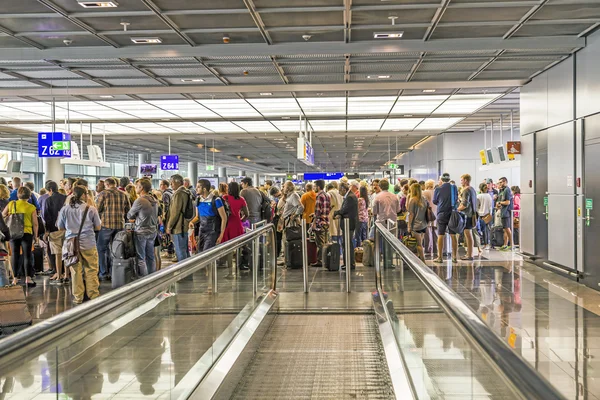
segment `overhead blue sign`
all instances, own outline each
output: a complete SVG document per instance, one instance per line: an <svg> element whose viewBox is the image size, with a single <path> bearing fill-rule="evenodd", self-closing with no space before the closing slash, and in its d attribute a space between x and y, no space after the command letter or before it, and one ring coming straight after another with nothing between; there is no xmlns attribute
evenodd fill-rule
<svg viewBox="0 0 600 400"><path fill-rule="evenodd" d="M41 158L55 157L56 158L71 158L71 137L70 133L56 132L38 132L38 156Z"/></svg>
<svg viewBox="0 0 600 400"><path fill-rule="evenodd" d="M345 176L344 175L344 174L340 172L341 173L304 173L304 180L308 181L309 180L313 181L322 179L323 180L338 180Z"/></svg>
<svg viewBox="0 0 600 400"><path fill-rule="evenodd" d="M161 170L165 171L168 170L179 170L179 160L178 155L161 155Z"/></svg>

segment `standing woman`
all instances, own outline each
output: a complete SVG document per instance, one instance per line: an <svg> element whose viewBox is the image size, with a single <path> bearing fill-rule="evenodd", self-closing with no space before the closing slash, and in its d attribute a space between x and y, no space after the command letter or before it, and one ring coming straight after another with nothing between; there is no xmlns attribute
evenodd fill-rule
<svg viewBox="0 0 600 400"><path fill-rule="evenodd" d="M129 200L131 205L137 200L138 196L134 185L130 183L125 187L125 191L128 196Z"/></svg>
<svg viewBox="0 0 600 400"><path fill-rule="evenodd" d="M66 230L65 241L65 245L63 245L63 253L68 239L77 237L79 231L81 226L81 233L79 237L79 262L71 266L73 302L75 304L82 304L85 291L89 298L93 299L99 296L98 263L98 255L95 238L94 230L100 230L101 226L100 218L96 208L87 204L89 195L87 188L80 186L74 186L70 201L60 210L57 222L57 227L61 230ZM85 274L85 286L83 280Z"/></svg>
<svg viewBox="0 0 600 400"><path fill-rule="evenodd" d="M409 234L412 234L417 240L418 255L421 260L425 261L423 247L423 239L427 229L427 223L426 216L428 201L422 194L421 186L417 183L413 183L410 187L410 195L407 206L408 214L407 229Z"/></svg>
<svg viewBox="0 0 600 400"><path fill-rule="evenodd" d="M11 261L12 268L16 268L13 284L18 284L20 279L25 279L25 285L28 287L35 287L36 283L32 279L35 274L31 260L34 240L37 245L39 240L38 235L38 223L36 207L28 202L31 196L31 190L24 186L18 189L17 194L18 200L9 202L3 212L4 219L13 214L23 214L24 218L24 223L23 236L18 239L11 239L10 244L12 256ZM22 256L23 262L19 263Z"/></svg>
<svg viewBox="0 0 600 400"><path fill-rule="evenodd" d="M361 247L363 241L367 239L367 235L369 218L368 212L369 206L369 199L367 187L361 185L359 191L358 204L358 208L359 224L355 232L355 247Z"/></svg>
<svg viewBox="0 0 600 400"><path fill-rule="evenodd" d="M248 218L249 212L245 199L240 196L240 185L236 182L230 182L227 188L228 194L224 194L223 198L229 205L231 213L227 221L227 223L223 237L223 242L233 239L244 234L244 230L242 222ZM221 183L219 186L221 192Z"/></svg>
<svg viewBox="0 0 600 400"><path fill-rule="evenodd" d="M479 221L479 227L482 234L482 238L485 249L489 249L491 243L490 238L490 231L489 220L487 224L483 218L489 218L491 222L493 220L492 209L493 201L491 196L487 192L488 188L486 183L481 183L479 187L480 191L477 196L477 213Z"/></svg>
<svg viewBox="0 0 600 400"><path fill-rule="evenodd" d="M298 216L301 216L305 208L302 206L300 196L296 193L296 189L294 185L291 181L287 181L284 185L282 192L283 192L283 196L278 205L278 209L282 210L281 217L283 220L283 234L284 254L285 256L287 245L287 239L285 233L285 228L298 225Z"/></svg>

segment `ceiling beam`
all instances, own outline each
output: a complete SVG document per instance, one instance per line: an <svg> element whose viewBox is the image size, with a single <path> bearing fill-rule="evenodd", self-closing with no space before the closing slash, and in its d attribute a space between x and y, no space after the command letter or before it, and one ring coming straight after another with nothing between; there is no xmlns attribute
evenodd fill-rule
<svg viewBox="0 0 600 400"><path fill-rule="evenodd" d="M44 82L38 79L31 78L19 73L13 71L0 68L0 73L22 80L41 86L45 88L52 88L52 85ZM17 95L21 97L28 96L20 91L17 92L14 88L12 89L13 95ZM5 96L9 96L7 93Z"/></svg>
<svg viewBox="0 0 600 400"><path fill-rule="evenodd" d="M180 30L180 29L168 16L164 15L163 11L150 0L140 0L143 4L147 6L154 14L157 17L163 22L178 36L192 47L196 45L187 35Z"/></svg>
<svg viewBox="0 0 600 400"><path fill-rule="evenodd" d="M0 26L0 32L7 36L12 37L20 41L21 42L34 47L38 49L44 49L45 47L38 43L34 41L24 37L17 36L16 33L4 27Z"/></svg>
<svg viewBox="0 0 600 400"><path fill-rule="evenodd" d="M61 69L72 73L79 76L108 88L113 86L98 78L92 76L79 70L74 68L61 65L59 61L55 60L43 60L48 63Z"/></svg>
<svg viewBox="0 0 600 400"><path fill-rule="evenodd" d="M75 95L92 96L101 95L156 94L207 93L240 93L261 91L268 92L320 92L343 91L366 91L412 89L420 90L427 89L487 88L508 87L519 87L525 85L529 80L482 80L480 81L438 81L416 82L377 82L328 84L252 85L231 85L227 86L203 85L187 86L181 85L173 86L139 87L85 88L52 88L52 90L23 88L18 90L19 96L44 96ZM15 88L0 89L0 97L9 97L15 95ZM31 79L21 75L20 79L31 81ZM1 70L2 73L7 73L6 70Z"/></svg>
<svg viewBox="0 0 600 400"><path fill-rule="evenodd" d="M264 40L267 45L272 45L273 41L270 35L266 29L265 25L261 18L259 13L256 9L253 0L243 0L244 4L248 11L255 24L258 28Z"/></svg>
<svg viewBox="0 0 600 400"><path fill-rule="evenodd" d="M152 45L132 45L121 48L95 47L65 47L44 50L34 49L2 49L2 59L16 61L51 59L69 59L154 58L192 57L196 56L207 57L228 56L232 57L253 56L315 55L326 54L381 53L397 53L425 51L429 52L442 51L454 52L484 50L513 50L578 48L586 45L586 39L572 36L551 36L549 37L522 37L506 39L489 38L430 40L426 42L421 40L377 41L354 42L346 44L338 42L313 42L276 44L272 45L262 44L228 44L201 45L194 47L183 45L170 46Z"/></svg>
<svg viewBox="0 0 600 400"><path fill-rule="evenodd" d="M522 17L520 21L511 28L505 34L502 39L509 39L522 27L545 5L550 1L548 0L539 0L538 4L534 6Z"/></svg>
<svg viewBox="0 0 600 400"><path fill-rule="evenodd" d="M442 0L440 6L437 10L432 19L431 23L426 32L423 38L423 41L428 41L431 39L434 32L441 20L445 12L448 7L451 0Z"/></svg>
<svg viewBox="0 0 600 400"><path fill-rule="evenodd" d="M129 65L131 67L147 76L156 81L162 85L167 86L172 86L169 82L164 79L159 77L153 73L144 68L138 66L133 63L129 60L125 58L120 58L119 60L125 64ZM136 93L132 93L130 94L134 94Z"/></svg>

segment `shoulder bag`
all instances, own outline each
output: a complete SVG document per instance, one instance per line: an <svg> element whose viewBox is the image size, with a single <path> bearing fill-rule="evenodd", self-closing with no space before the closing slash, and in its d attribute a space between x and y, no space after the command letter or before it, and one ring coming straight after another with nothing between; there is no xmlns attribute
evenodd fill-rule
<svg viewBox="0 0 600 400"><path fill-rule="evenodd" d="M6 222L9 229L10 235L11 240L16 240L21 239L24 235L24 219L25 215L22 213L17 213L17 209L16 200L13 203L13 212L9 214Z"/></svg>
<svg viewBox="0 0 600 400"><path fill-rule="evenodd" d="M90 207L86 205L82 218L80 226L78 231L77 236L65 240L63 247L63 255L62 257L65 267L70 267L80 262L80 241L79 241L83 226L85 222L88 212L89 208Z"/></svg>
<svg viewBox="0 0 600 400"><path fill-rule="evenodd" d="M454 194L456 187L452 184L451 193L452 211L448 225L449 230L454 234L462 234L465 228L466 224L466 217L464 213L457 210Z"/></svg>

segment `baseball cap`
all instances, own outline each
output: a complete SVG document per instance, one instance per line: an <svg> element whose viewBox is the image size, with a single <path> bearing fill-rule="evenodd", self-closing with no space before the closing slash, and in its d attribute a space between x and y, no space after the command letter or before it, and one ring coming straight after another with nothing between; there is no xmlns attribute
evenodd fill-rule
<svg viewBox="0 0 600 400"><path fill-rule="evenodd" d="M450 180L450 174L448 173L443 173L441 177L440 178L441 181L444 182L449 182Z"/></svg>
<svg viewBox="0 0 600 400"><path fill-rule="evenodd" d="M487 184L489 184L493 183L493 179L489 178L487 178L486 181Z"/></svg>

